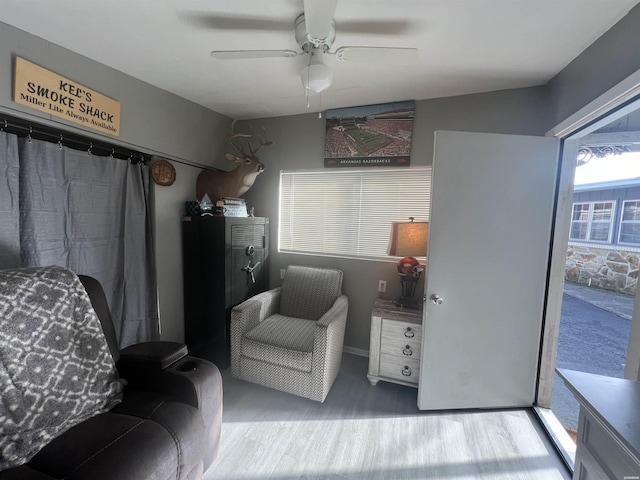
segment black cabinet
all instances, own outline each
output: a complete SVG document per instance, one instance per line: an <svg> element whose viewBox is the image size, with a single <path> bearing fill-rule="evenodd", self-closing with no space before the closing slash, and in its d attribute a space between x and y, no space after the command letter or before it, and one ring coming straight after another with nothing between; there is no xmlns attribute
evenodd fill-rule
<svg viewBox="0 0 640 480"><path fill-rule="evenodd" d="M229 321L232 307L268 288L269 219L258 217L185 216L182 220L183 245L185 340L191 354L210 360L223 369L229 368Z"/></svg>

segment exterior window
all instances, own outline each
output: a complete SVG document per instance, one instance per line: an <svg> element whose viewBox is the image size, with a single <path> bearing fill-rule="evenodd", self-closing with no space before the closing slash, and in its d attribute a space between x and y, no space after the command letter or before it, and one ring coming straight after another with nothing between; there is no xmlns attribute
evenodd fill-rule
<svg viewBox="0 0 640 480"><path fill-rule="evenodd" d="M633 200L629 201L624 201L622 209L622 218L620 227L619 240L620 243L635 244L640 244L640 200Z"/></svg>
<svg viewBox="0 0 640 480"><path fill-rule="evenodd" d="M586 203L581 204L574 204L573 208L570 238L578 240L587 240L587 231L590 208L590 204Z"/></svg>
<svg viewBox="0 0 640 480"><path fill-rule="evenodd" d="M406 220L410 217L415 217L416 221L428 221L431 184L431 167L386 169L372 168L360 170L356 169L316 170L281 172L280 179L279 234L279 252L389 260L387 253L392 222Z"/></svg>
<svg viewBox="0 0 640 480"><path fill-rule="evenodd" d="M614 206L616 202L610 201L605 202L575 203L573 207L570 237L573 240L579 240L610 243L612 230Z"/></svg>

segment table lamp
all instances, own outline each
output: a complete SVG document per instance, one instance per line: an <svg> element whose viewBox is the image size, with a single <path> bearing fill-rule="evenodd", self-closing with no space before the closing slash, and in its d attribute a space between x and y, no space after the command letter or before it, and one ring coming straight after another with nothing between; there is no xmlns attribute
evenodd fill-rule
<svg viewBox="0 0 640 480"><path fill-rule="evenodd" d="M414 222L414 217L409 217L410 222L392 222L392 229L388 254L392 256L403 257L397 264L397 268L400 278L402 292L402 296L395 300L395 305L403 307L417 309L421 308L421 300L414 298L415 288L424 269L416 259L415 256L426 256L427 249L428 229L428 222Z"/></svg>

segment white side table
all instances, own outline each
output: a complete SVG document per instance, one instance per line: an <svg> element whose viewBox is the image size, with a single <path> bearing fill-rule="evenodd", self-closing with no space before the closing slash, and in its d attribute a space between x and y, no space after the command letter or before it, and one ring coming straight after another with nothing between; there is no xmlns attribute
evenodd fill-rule
<svg viewBox="0 0 640 480"><path fill-rule="evenodd" d="M422 330L422 310L414 310L398 307L390 300L377 299L374 303L372 311L369 357L369 368L367 376L371 384L375 385L381 380L414 387L418 386Z"/></svg>

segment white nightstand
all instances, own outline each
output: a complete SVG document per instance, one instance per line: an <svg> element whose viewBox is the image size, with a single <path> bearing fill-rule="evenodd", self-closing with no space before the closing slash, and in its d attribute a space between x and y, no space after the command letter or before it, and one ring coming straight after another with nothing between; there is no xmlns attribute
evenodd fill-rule
<svg viewBox="0 0 640 480"><path fill-rule="evenodd" d="M418 310L397 307L391 300L377 299L374 303L372 314L370 340L368 379L373 386L380 380L416 387L418 386L422 330L422 309Z"/></svg>

